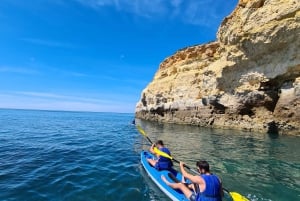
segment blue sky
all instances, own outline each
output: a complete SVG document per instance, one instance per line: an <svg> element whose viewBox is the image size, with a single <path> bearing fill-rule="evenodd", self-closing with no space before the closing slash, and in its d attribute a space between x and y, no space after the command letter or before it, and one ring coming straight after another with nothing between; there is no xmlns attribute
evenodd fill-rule
<svg viewBox="0 0 300 201"><path fill-rule="evenodd" d="M215 40L218 27L224 17L230 14L236 5L238 0L41 0L37 1L11 0L1 0L0 13L0 108L38 109L107 112L124 112L133 113L142 91L153 78L163 59L171 55L181 48L197 44L201 44Z"/></svg>

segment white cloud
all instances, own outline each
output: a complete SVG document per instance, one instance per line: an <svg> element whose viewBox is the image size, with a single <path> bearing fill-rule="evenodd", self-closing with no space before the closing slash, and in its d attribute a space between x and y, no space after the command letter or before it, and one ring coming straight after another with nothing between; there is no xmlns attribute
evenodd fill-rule
<svg viewBox="0 0 300 201"><path fill-rule="evenodd" d="M83 5L96 9L100 9L104 7L114 7L116 10L131 13L141 17L152 18L163 18L172 19L176 18L183 22L188 24L208 26L214 25L216 20L220 21L224 14L224 0L75 0Z"/></svg>

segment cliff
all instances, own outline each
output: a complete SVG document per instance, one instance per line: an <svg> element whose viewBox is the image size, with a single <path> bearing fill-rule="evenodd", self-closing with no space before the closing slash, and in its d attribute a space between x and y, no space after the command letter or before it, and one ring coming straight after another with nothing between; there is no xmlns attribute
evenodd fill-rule
<svg viewBox="0 0 300 201"><path fill-rule="evenodd" d="M300 0L240 0L232 14L225 18L219 28L217 35L217 41L207 44L185 48L178 51L173 55L165 59L160 65L153 80L142 92L141 99L136 106L136 117L153 121L190 124L218 128L229 128L256 131L300 135Z"/></svg>

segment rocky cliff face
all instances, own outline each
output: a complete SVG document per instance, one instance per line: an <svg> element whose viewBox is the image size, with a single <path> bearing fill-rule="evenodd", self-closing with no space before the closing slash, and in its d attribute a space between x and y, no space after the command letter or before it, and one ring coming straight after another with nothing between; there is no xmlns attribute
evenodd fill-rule
<svg viewBox="0 0 300 201"><path fill-rule="evenodd" d="M189 124L212 127L242 129L251 131L274 132L300 135L300 0L240 0L236 8L231 15L225 18L219 28L217 35L217 41L213 43L185 48L180 50L162 62L152 82L143 90L141 98L136 107L136 117L154 121Z"/></svg>

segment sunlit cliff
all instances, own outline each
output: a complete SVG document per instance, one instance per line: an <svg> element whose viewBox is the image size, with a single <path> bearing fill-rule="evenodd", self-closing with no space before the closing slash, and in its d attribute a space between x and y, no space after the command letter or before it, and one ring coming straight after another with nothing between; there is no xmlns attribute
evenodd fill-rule
<svg viewBox="0 0 300 201"><path fill-rule="evenodd" d="M190 124L218 128L229 128L245 130L300 135L300 0L240 0L234 11L224 19L219 28L216 42L184 48L162 61L152 81L142 92L140 100L136 106L136 117L147 120L164 122Z"/></svg>

